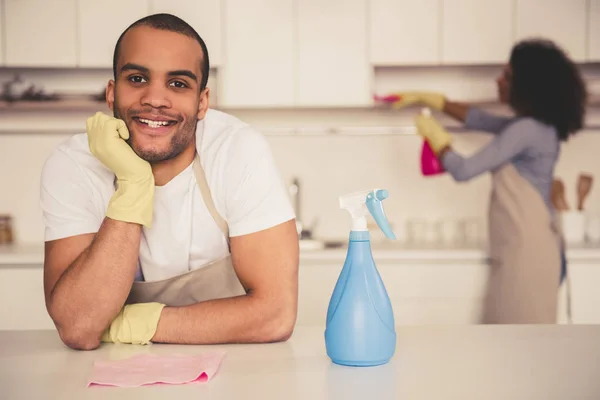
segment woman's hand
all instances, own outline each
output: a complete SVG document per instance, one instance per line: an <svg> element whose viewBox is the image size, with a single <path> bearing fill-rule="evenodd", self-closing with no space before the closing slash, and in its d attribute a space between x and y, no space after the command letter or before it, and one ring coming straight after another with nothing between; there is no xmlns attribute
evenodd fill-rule
<svg viewBox="0 0 600 400"><path fill-rule="evenodd" d="M431 108L439 111L443 111L446 100L445 96L439 93L431 92L410 91L408 92L399 92L384 96L375 96L375 101L391 104L392 108L399 109L410 105L417 104L425 105Z"/></svg>
<svg viewBox="0 0 600 400"><path fill-rule="evenodd" d="M448 133L434 117L420 114L415 119L417 133L422 137L427 140L433 151L439 156L450 146L452 139L451 135Z"/></svg>

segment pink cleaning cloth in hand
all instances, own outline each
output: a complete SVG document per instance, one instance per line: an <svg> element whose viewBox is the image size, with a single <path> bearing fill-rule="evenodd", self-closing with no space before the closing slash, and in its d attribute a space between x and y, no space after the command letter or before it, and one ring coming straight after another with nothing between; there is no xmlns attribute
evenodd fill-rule
<svg viewBox="0 0 600 400"><path fill-rule="evenodd" d="M199 355L184 355L180 354L162 355L137 355L127 359L112 361L96 361L88 387L95 385L126 387L133 387L156 384L185 384L195 382L208 382L216 373L225 354L224 352L213 352Z"/></svg>
<svg viewBox="0 0 600 400"><path fill-rule="evenodd" d="M390 94L392 95L382 95L384 96L378 95L373 95L373 99L377 102L389 103L393 103L398 101L402 98L400 96L395 94Z"/></svg>

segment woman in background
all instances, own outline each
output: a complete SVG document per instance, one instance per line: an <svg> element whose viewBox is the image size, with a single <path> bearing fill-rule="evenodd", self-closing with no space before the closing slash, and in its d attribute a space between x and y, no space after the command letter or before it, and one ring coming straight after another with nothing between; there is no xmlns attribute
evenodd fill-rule
<svg viewBox="0 0 600 400"><path fill-rule="evenodd" d="M484 308L483 323L556 323L559 284L566 271L564 248L557 226L550 197L554 171L560 152L560 142L565 140L583 127L587 95L586 88L577 68L559 47L547 40L526 40L514 45L509 60L497 82L499 99L510 106L516 116L511 118L492 115L475 107L448 100L443 94L420 92L399 93L400 98L393 106L400 107L410 104L424 104L464 122L467 129L491 132L496 135L492 141L471 157L464 157L451 148L452 137L434 118L421 115L416 118L417 132L427 140L449 174L457 181L467 181L487 171L492 172L492 190L489 213L491 273Z"/></svg>

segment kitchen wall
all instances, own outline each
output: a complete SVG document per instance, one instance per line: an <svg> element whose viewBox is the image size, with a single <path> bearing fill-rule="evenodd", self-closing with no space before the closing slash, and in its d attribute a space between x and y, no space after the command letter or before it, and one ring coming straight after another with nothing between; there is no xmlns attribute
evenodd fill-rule
<svg viewBox="0 0 600 400"><path fill-rule="evenodd" d="M486 174L466 183L456 184L448 175L424 179L418 170L421 141L414 133L412 119L418 108L396 111L373 108L369 92L384 93L396 90L436 90L454 99L484 103L494 112L508 113L507 109L492 103L497 94L494 81L516 40L532 36L549 37L561 44L579 64L593 94L600 95L600 0L558 0L546 3L535 0L326 0L177 0L53 0L50 8L48 0L0 0L0 82L11 80L15 73L48 93L73 94L100 94L111 75L110 63L116 38L128 24L146 13L171 12L185 18L207 41L213 66L210 81L212 103L258 127L267 136L286 185L296 176L301 184L301 218L310 228L316 220L315 235L326 238L345 238L349 227L346 214L337 208L338 195L363 188L386 187L392 195L385 203L387 213L401 238L405 220L429 218L440 219L479 218L483 233L489 192L489 178ZM14 216L15 235L20 242L42 242L43 226L38 204L40 171L46 157L57 144L85 128L85 119L96 110L92 107L62 107L53 111L0 109L0 212ZM556 174L565 180L571 205L575 203L575 179L582 170L600 177L600 160L596 154L600 144L600 107L589 109L588 128L564 146ZM489 141L489 135L464 131L455 135L455 148L468 155ZM600 213L600 190L595 184L586 206L590 213ZM446 125L457 126L456 122L441 118Z"/></svg>
<svg viewBox="0 0 600 400"><path fill-rule="evenodd" d="M412 117L418 110L413 108L401 112L363 107L350 108L313 108L301 109L283 108L231 109L225 110L259 127L267 136L286 185L296 176L301 184L301 218L309 227L316 222L316 236L335 239L344 238L349 227L346 213L338 208L337 198L340 194L366 188L383 187L390 190L391 196L385 203L386 213L401 238L403 225L407 219L434 219L479 218L484 232L489 189L489 177L484 175L466 183L456 183L448 176L423 178L418 168L421 142L415 134L388 134L389 127L410 127ZM47 155L58 143L83 130L88 111L14 112L0 111L0 211L13 215L17 239L22 242L38 242L43 240L43 227L38 203L40 170ZM417 89L442 91L451 97L462 100L488 100L494 98L496 90L494 80L500 65L472 67L388 68L375 69L373 87L378 92ZM565 180L570 203L575 204L575 181L578 173L584 171L600 177L600 159L597 155L600 144L600 130L583 132L564 145L556 174ZM101 89L110 75L110 71L100 69L88 71L74 70L20 69L23 80L36 83L49 92L78 93L94 93ZM489 140L489 135L475 132L455 134L455 148L469 155ZM600 74L600 65L581 66L591 88L596 92ZM600 189L595 185L587 203L588 212L600 214ZM588 125L600 126L600 111L591 108L588 117ZM0 69L0 82L11 78L15 69ZM218 98L217 72L209 84ZM493 112L508 113L501 107L490 105ZM444 119L446 124L459 126L452 121ZM326 133L331 128L337 129L338 133ZM296 129L297 134L289 134L290 129Z"/></svg>

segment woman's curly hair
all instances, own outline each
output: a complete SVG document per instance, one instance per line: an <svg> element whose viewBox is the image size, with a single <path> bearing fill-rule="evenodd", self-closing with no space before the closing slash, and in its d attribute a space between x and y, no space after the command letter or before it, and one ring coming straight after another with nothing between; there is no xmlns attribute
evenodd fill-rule
<svg viewBox="0 0 600 400"><path fill-rule="evenodd" d="M576 65L572 62L562 49L550 40L540 39L529 39L518 42L512 49L509 63L512 74L510 88L509 104L519 115L531 117L556 128L560 140L565 141L573 134L584 126L587 95L585 84Z"/></svg>

